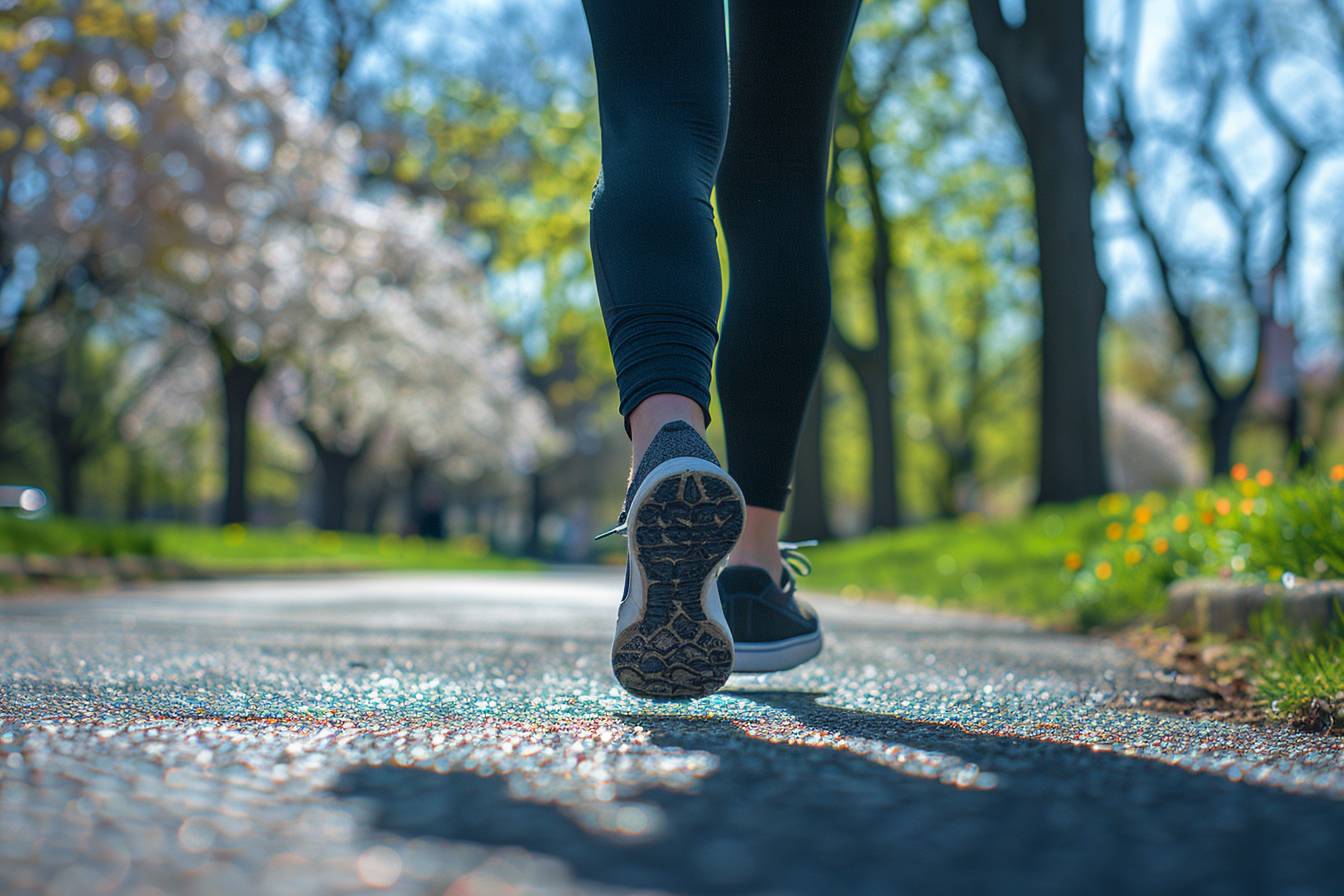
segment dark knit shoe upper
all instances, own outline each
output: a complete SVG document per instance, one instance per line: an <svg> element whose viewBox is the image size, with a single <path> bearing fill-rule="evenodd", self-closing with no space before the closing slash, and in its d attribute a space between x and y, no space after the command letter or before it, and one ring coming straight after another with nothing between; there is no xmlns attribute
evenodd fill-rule
<svg viewBox="0 0 1344 896"><path fill-rule="evenodd" d="M624 523L634 494L650 472L660 464L677 457L693 457L719 465L718 459L703 437L688 422L677 420L664 425L655 436L646 450L636 470L626 494L618 523Z"/></svg>
<svg viewBox="0 0 1344 896"><path fill-rule="evenodd" d="M718 587L723 608L735 642L758 643L777 641L815 633L820 625L815 612L807 603L796 600L794 579L788 567L784 569L779 583L774 582L767 571L758 567L738 565L725 568L719 575Z"/></svg>

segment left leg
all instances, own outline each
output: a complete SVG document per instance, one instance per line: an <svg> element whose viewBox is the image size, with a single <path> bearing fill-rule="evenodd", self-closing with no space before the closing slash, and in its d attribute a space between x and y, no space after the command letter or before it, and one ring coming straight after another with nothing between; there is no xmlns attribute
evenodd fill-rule
<svg viewBox="0 0 1344 896"><path fill-rule="evenodd" d="M777 580L781 571L777 542L780 517L785 506L806 399L816 376L830 321L830 285L825 224L825 198L836 88L860 0L729 0L729 80L731 97L727 141L717 180L718 209L728 248L729 288L716 363L717 387L723 411L729 472L742 487L748 506L747 526L730 562L764 568Z"/></svg>

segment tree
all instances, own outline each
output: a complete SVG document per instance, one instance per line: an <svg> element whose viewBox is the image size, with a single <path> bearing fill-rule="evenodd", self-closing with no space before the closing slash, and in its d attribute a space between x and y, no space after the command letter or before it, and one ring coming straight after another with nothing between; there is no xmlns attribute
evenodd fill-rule
<svg viewBox="0 0 1344 896"><path fill-rule="evenodd" d="M1084 63L1087 53L1083 3L1027 0L1024 20L1014 27L1005 20L998 0L968 0L978 45L996 71L1010 110L1022 136L1033 175L1039 256L1041 307L1041 373L1038 474L1040 503L1071 501L1103 493L1107 489L1101 420L1099 339L1107 291L1097 269L1091 207L1094 185L1093 161L1083 110Z"/></svg>
<svg viewBox="0 0 1344 896"><path fill-rule="evenodd" d="M1114 156L1115 176L1110 181L1127 202L1130 228L1115 230L1112 238L1137 238L1153 261L1157 290L1176 325L1180 348L1195 368L1208 405L1206 424L1212 474L1226 474L1232 466L1233 439L1257 388L1273 387L1289 405L1279 413L1300 459L1307 449L1301 419L1292 317L1301 314L1305 289L1298 236L1314 167L1340 144L1341 116L1318 113L1312 126L1302 126L1306 104L1275 89L1271 81L1278 63L1303 61L1285 20L1258 3L1230 3L1202 16L1186 8L1182 39L1164 62L1173 94L1181 100L1179 116L1149 111L1138 88L1143 8L1132 1L1126 5L1124 38L1106 54L1111 93L1107 150ZM1266 136L1275 146L1280 158L1270 178L1263 178L1258 163L1252 169L1244 146ZM1231 107L1242 98L1250 102L1252 127L1233 144L1223 135ZM1270 363L1286 368L1288 382L1272 382L1264 375ZM1293 13L1310 21L1311 7L1303 6ZM1344 72L1344 54L1336 47L1336 63ZM1274 352L1286 338L1288 358ZM1251 359L1238 364L1237 354Z"/></svg>
<svg viewBox="0 0 1344 896"><path fill-rule="evenodd" d="M300 256L310 289L321 290L320 270L337 270L337 284L354 284L338 294L355 304L352 310L301 328L292 349L281 359L276 402L311 445L320 471L318 525L334 530L348 527L352 475L376 453L409 471L408 492L416 493L419 478L433 470L474 478L493 468L525 473L536 466L539 443L547 436L546 417L535 397L523 387L519 353L501 339L482 293L480 272L442 232L442 205L390 197L376 203L347 197L317 229Z"/></svg>

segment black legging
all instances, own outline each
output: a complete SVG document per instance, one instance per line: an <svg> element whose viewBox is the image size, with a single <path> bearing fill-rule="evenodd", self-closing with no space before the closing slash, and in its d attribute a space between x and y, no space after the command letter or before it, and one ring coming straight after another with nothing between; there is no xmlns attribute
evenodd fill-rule
<svg viewBox="0 0 1344 896"><path fill-rule="evenodd" d="M681 394L701 404L708 422L710 376L722 290L710 194L714 186L728 248L729 290L717 363L718 391L723 409L729 472L739 482L750 505L782 510L787 498L800 425L829 327L830 295L824 208L835 90L860 0L728 0L727 52L723 0L584 0L599 88L602 166L593 194L590 233L597 287L615 364L623 416L647 397L661 393Z"/></svg>

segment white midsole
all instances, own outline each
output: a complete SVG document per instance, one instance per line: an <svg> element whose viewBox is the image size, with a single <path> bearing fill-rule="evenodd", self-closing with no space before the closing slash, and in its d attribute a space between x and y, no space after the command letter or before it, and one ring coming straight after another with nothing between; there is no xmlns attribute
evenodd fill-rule
<svg viewBox="0 0 1344 896"><path fill-rule="evenodd" d="M736 483L720 466L701 459L689 457L677 457L664 462L651 470L633 496L627 514L627 560L630 573L630 594L619 609L616 631L616 638L642 619L646 605L646 585L641 567L635 556L638 512L643 502L654 489L670 476L697 473L711 474L729 484L745 511L745 497ZM729 551L710 572L702 586L700 599L702 609L707 619L721 629L727 643L732 644L730 629L723 611L717 588L717 575L728 562Z"/></svg>
<svg viewBox="0 0 1344 896"><path fill-rule="evenodd" d="M790 669L818 655L823 645L822 633L818 632L772 642L739 642L735 644L735 654L734 671L744 673L774 672Z"/></svg>

